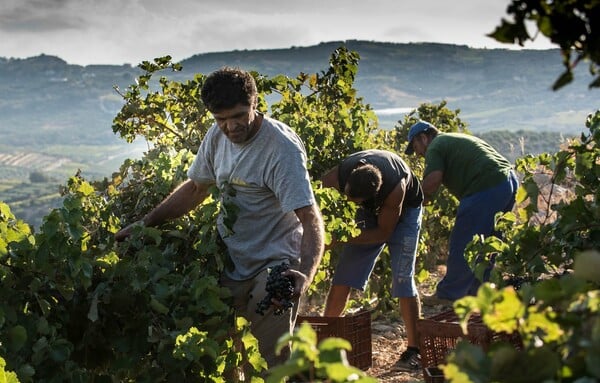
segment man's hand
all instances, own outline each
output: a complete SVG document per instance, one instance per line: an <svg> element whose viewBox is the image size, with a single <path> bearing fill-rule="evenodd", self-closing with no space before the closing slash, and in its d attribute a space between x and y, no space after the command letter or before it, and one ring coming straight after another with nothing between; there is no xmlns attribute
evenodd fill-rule
<svg viewBox="0 0 600 383"><path fill-rule="evenodd" d="M308 286L307 277L301 272L294 270L290 270L288 264L284 263L270 268L265 288L267 294L258 304L256 312L263 315L270 305L274 306L274 314L279 315L293 307L293 303L294 299L300 296Z"/></svg>
<svg viewBox="0 0 600 383"><path fill-rule="evenodd" d="M307 291L309 286L309 282L307 276L299 271L291 269L282 272L282 275L292 277L294 281L294 290L293 297L299 297Z"/></svg>
<svg viewBox="0 0 600 383"><path fill-rule="evenodd" d="M114 237L117 242L121 242L123 241L131 235L132 229L131 230L132 225L130 225L126 227L115 233Z"/></svg>
<svg viewBox="0 0 600 383"><path fill-rule="evenodd" d="M117 242L121 242L128 238L132 233L135 226L138 226L143 225L143 221L137 221L127 226L116 233L115 233L114 237Z"/></svg>
<svg viewBox="0 0 600 383"><path fill-rule="evenodd" d="M307 276L300 272L296 270L289 269L281 273L282 276L291 277L293 280L294 287L294 291L291 298L298 298L308 289L309 285L308 281ZM283 311L289 305L289 301L284 302L276 298L271 298L271 304L275 307L276 313L278 309Z"/></svg>

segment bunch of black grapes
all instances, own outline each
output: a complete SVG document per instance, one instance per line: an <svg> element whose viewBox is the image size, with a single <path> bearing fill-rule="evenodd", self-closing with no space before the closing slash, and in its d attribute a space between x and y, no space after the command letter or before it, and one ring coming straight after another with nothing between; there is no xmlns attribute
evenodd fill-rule
<svg viewBox="0 0 600 383"><path fill-rule="evenodd" d="M505 280L506 287L507 286L511 286L516 290L520 290L523 285L524 284L528 282L529 282L527 278L522 276L512 276Z"/></svg>
<svg viewBox="0 0 600 383"><path fill-rule="evenodd" d="M270 269L266 284L266 290L267 294L259 303L258 301L256 312L259 314L264 315L265 311L269 308L272 303L271 300L274 299L278 300L281 304L281 306L275 308L274 313L276 315L280 315L292 308L293 306L292 298L294 290L294 279L290 276L284 276L281 273L289 269L289 264L283 263L280 265L276 265Z"/></svg>

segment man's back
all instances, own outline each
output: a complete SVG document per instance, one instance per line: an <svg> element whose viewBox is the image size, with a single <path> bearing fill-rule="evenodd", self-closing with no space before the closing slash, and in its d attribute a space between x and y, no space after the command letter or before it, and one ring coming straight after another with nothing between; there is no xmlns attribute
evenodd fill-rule
<svg viewBox="0 0 600 383"><path fill-rule="evenodd" d="M339 170L340 189L343 190L351 171L361 162L373 165L380 170L382 177L382 185L380 191L374 199L369 201L365 201L365 206L376 211L379 208L385 199L402 179L407 179L407 184L403 204L403 206L414 207L420 206L423 200L423 196L419 181L410 168L397 154L389 151L371 149L354 153L346 158L340 165Z"/></svg>
<svg viewBox="0 0 600 383"><path fill-rule="evenodd" d="M440 133L430 142L425 155L425 168L424 177L434 171L439 170L443 172L443 183L448 189L453 194L459 199L463 197L491 187L505 180L512 166L505 158L486 142L474 136L460 133Z"/></svg>

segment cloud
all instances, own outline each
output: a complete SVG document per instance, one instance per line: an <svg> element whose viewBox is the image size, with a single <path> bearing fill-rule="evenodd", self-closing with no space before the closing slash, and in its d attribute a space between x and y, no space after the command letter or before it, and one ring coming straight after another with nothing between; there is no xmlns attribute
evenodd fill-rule
<svg viewBox="0 0 600 383"><path fill-rule="evenodd" d="M493 30L504 14L509 0L456 0L448 3L435 0L381 0L359 1L337 0L313 0L291 1L257 0L250 2L243 0L97 0L0 0L0 57L27 57L44 53L58 56L70 63L83 64L136 64L141 61L169 54L177 61L199 53L251 49L266 49L313 45L328 41L361 40L404 43L413 42L434 42L494 47L500 46L484 35Z"/></svg>
<svg viewBox="0 0 600 383"><path fill-rule="evenodd" d="M85 20L81 16L65 13L64 9L69 0L25 0L21 1L17 0L3 0L0 6L0 30L8 32L21 32L34 34L42 32L79 29L85 27Z"/></svg>

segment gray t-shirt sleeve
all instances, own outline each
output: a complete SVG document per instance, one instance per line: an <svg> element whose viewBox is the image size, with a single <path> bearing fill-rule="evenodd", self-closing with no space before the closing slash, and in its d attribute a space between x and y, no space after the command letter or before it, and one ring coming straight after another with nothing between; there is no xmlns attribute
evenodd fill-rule
<svg viewBox="0 0 600 383"><path fill-rule="evenodd" d="M267 183L273 191L280 202L283 212L290 212L303 207L312 205L315 201L310 182L306 165L306 156L301 145L291 143L285 144L278 153L277 158L267 180Z"/></svg>
<svg viewBox="0 0 600 383"><path fill-rule="evenodd" d="M208 131L205 137L201 143L195 158L187 172L188 178L198 183L214 183L216 179L216 176L214 172L213 159L213 138L215 133L216 125L213 125Z"/></svg>

